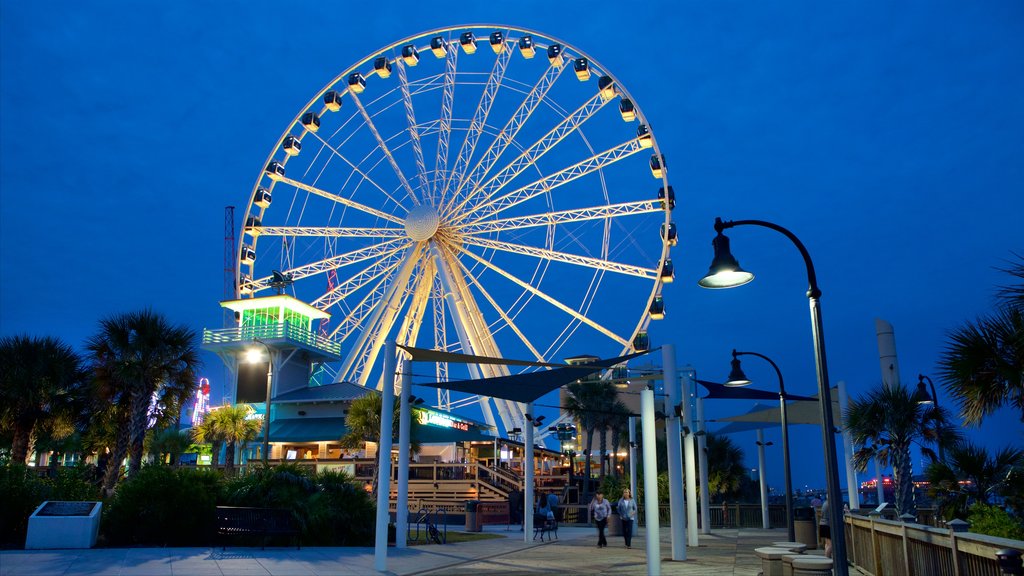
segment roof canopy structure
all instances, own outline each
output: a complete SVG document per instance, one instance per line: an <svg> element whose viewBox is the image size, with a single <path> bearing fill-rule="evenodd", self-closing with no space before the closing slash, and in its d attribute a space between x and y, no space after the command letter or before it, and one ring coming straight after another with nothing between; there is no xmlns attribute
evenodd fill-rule
<svg viewBox="0 0 1024 576"><path fill-rule="evenodd" d="M816 395L808 400L790 402L787 406L788 424L800 424L821 425L820 404ZM777 425L780 421L780 406L775 406L754 412L723 418L717 418L717 422L773 423ZM838 387L832 387L830 394L832 401L832 412L837 415L842 414L838 400ZM837 418L837 426L842 422L842 418Z"/></svg>

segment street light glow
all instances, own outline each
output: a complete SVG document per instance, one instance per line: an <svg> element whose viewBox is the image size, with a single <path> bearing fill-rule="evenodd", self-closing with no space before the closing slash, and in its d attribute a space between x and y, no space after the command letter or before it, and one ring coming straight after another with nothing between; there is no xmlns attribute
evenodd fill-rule
<svg viewBox="0 0 1024 576"><path fill-rule="evenodd" d="M263 355L261 350L255 348L251 348L246 351L245 359L247 363L252 364L260 363L263 359Z"/></svg>

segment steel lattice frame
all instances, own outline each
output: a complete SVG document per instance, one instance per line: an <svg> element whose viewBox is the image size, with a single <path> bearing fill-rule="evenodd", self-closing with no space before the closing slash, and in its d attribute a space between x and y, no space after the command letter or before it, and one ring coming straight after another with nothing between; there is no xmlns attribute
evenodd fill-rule
<svg viewBox="0 0 1024 576"><path fill-rule="evenodd" d="M647 121L635 101L611 73L577 48L543 34L509 26L473 25L435 30L401 40L371 53L331 81L296 115L273 148L253 188L237 253L239 298L269 294L273 269L293 276L292 295L333 314L323 326L342 346L345 359L330 371L337 379L380 387L380 356L385 339L441 350L552 361L585 352L605 356L631 351L666 278L672 201L659 201L658 188L668 189L667 169L653 133L637 129ZM509 429L524 425L524 407L508 401L458 397L438 392L438 404L445 409L478 401L486 421ZM437 379L508 375L506 366L470 365L464 376L443 363L436 368ZM529 36L537 53L529 59L518 43ZM589 79L575 71L576 59L586 59ZM635 120L622 113L623 99L632 101ZM476 37L469 51L460 40L469 31ZM661 174L652 171L652 159L661 159ZM491 41L493 31L503 36L498 44ZM599 90L600 77L611 85ZM268 169L275 162L283 174Z"/></svg>

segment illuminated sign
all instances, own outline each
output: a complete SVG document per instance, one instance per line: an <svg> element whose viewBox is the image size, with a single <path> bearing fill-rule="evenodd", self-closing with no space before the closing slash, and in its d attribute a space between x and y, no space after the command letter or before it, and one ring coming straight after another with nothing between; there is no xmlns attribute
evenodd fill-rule
<svg viewBox="0 0 1024 576"><path fill-rule="evenodd" d="M469 423L455 419L448 414L424 410L419 412L419 421L421 424L447 428L451 428L463 431L469 431Z"/></svg>

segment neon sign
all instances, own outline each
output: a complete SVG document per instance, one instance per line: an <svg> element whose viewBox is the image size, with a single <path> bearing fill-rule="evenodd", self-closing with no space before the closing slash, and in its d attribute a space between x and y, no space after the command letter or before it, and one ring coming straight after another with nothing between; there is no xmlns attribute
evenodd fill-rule
<svg viewBox="0 0 1024 576"><path fill-rule="evenodd" d="M450 415L442 413L427 411L421 411L419 414L419 422L422 424L455 429L465 431L469 431L469 423L454 419Z"/></svg>

